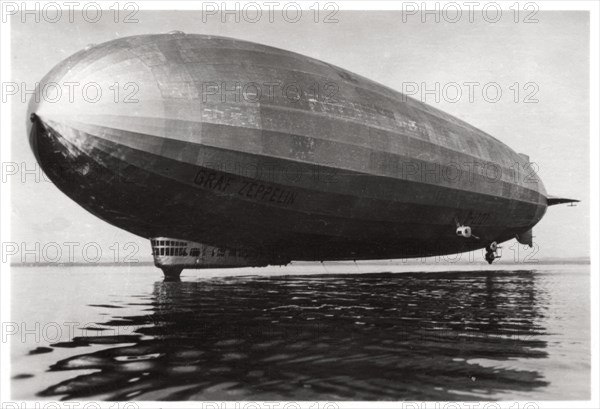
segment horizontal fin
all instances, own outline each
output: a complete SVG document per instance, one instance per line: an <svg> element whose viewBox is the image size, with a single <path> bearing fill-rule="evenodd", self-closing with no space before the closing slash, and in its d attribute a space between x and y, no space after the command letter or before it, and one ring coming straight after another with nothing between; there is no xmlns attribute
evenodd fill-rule
<svg viewBox="0 0 600 409"><path fill-rule="evenodd" d="M567 203L573 203L580 202L580 200L567 198L561 198L552 196L548 196L547 199L547 205L550 206Z"/></svg>

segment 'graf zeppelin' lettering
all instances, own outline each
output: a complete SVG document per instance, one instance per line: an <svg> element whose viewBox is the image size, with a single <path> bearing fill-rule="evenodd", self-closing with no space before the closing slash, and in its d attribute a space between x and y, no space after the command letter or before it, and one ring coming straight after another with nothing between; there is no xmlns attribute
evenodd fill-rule
<svg viewBox="0 0 600 409"><path fill-rule="evenodd" d="M216 172L200 170L197 174L194 180L195 184L203 188L220 192L235 193L240 196L265 202L286 205L290 205L294 203L298 194L291 190L278 187L263 183L239 180L230 176Z"/></svg>
<svg viewBox="0 0 600 409"><path fill-rule="evenodd" d="M243 186L239 189L238 194L250 198L258 199L258 200L271 202L288 205L293 204L293 203L297 194L289 190L262 184L263 183L243 182Z"/></svg>
<svg viewBox="0 0 600 409"><path fill-rule="evenodd" d="M215 172L207 172L203 170L200 170L194 179L194 183L204 188L212 190L216 190L224 192L232 184L233 178L224 175L220 175Z"/></svg>

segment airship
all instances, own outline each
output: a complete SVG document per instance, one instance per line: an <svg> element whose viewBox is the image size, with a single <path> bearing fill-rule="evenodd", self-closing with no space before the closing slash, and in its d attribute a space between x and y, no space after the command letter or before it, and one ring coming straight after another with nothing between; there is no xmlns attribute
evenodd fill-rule
<svg viewBox="0 0 600 409"><path fill-rule="evenodd" d="M163 270L166 279L177 279L185 268L255 267L305 261L397 259L455 254L483 248L490 265L498 256L498 244L515 238L523 244L532 246L532 229L552 205L577 201L548 195L529 159L488 134L448 114L369 79L323 61L289 51L242 40L178 32L126 37L87 47L56 65L38 84L27 109L28 141L40 166L58 189L98 218L150 241L155 265Z"/></svg>

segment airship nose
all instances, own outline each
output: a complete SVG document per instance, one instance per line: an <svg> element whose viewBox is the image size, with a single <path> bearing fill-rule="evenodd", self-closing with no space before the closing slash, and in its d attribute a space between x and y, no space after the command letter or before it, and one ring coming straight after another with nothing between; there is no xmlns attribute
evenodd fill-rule
<svg viewBox="0 0 600 409"><path fill-rule="evenodd" d="M163 129L159 120L151 119L164 117L162 95L151 67L155 53L151 50L141 56L130 48L138 41L134 38L87 47L60 62L39 81L30 99L25 117L28 142L38 164L50 181L60 190L87 210L102 218L129 220L132 209L140 205L142 195L132 189L134 182L145 177L146 173L139 171L128 159L142 135L146 135L149 129ZM127 179L124 175L138 176Z"/></svg>
<svg viewBox="0 0 600 409"><path fill-rule="evenodd" d="M131 50L136 40L121 40L115 40L95 46L91 45L60 62L39 81L29 103L26 118L29 143L40 166L53 182L58 185L54 178L66 179L68 172L78 171L82 162L91 163L98 157L98 149L110 156L122 142L125 130L143 134L147 129L148 117L163 117L162 95L151 67L154 63L154 50L142 55ZM75 185L71 182L68 187L81 190L81 185ZM82 168L86 174L88 165ZM164 78L169 79L165 72Z"/></svg>
<svg viewBox="0 0 600 409"><path fill-rule="evenodd" d="M73 90L81 83L78 79L73 77L74 68L78 67L85 56L85 50L61 62L49 72L38 82L30 98L25 119L26 123L28 142L38 164L51 181L60 189L70 196L81 194L88 186L76 177L89 170L89 150L90 140L89 135L74 128L72 123L96 107L91 103L89 107L81 101L81 94L77 95Z"/></svg>
<svg viewBox="0 0 600 409"><path fill-rule="evenodd" d="M27 135L31 149L39 165L47 176L61 189L78 194L83 187L82 183L73 183L73 173L86 173L89 166L90 154L98 143L97 132L89 132L91 127L103 125L103 119L123 108L123 104L114 104L115 97L110 87L121 80L118 69L110 61L114 54L121 55L110 46L96 47L89 46L59 63L38 82L30 99L26 115Z"/></svg>
<svg viewBox="0 0 600 409"><path fill-rule="evenodd" d="M44 146L49 142L48 139L49 138L47 125L38 113L40 108L40 101L36 98L35 91L31 98L26 116L26 125L29 144L37 162L45 171L48 165L46 162L47 158L42 151Z"/></svg>
<svg viewBox="0 0 600 409"><path fill-rule="evenodd" d="M30 146L36 158L39 163L38 151L37 147L38 147L37 141L41 131L43 133L43 125L40 118L36 113L38 109L39 103L35 97L35 91L33 96L32 96L28 106L26 117L26 124L27 134Z"/></svg>
<svg viewBox="0 0 600 409"><path fill-rule="evenodd" d="M50 179L59 186L60 180L64 180L66 176L62 164L65 147L59 143L60 136L57 132L53 132L52 128L34 111L27 112L27 121L28 139L30 147L38 164Z"/></svg>
<svg viewBox="0 0 600 409"><path fill-rule="evenodd" d="M60 155L65 148L62 144L58 143L61 138L59 133L52 130L47 116L43 114L47 101L40 99L39 84L29 102L26 118L27 135L30 147L38 164L51 179L54 179L60 175L59 169L55 168L60 165Z"/></svg>
<svg viewBox="0 0 600 409"><path fill-rule="evenodd" d="M30 147L38 163L47 175L51 177L59 173L51 168L56 165L56 154L61 150L52 135L50 122L59 118L54 114L73 110L68 105L69 100L63 96L63 89L60 84L64 81L65 74L68 73L74 62L72 58L63 61L56 66L41 79L36 84L34 91L30 96L25 119L28 139Z"/></svg>
<svg viewBox="0 0 600 409"><path fill-rule="evenodd" d="M38 163L40 162L38 148L38 139L43 131L43 126L40 119L36 114L32 112L28 112L28 116L29 120L27 124L28 133L28 138L31 149L35 156Z"/></svg>

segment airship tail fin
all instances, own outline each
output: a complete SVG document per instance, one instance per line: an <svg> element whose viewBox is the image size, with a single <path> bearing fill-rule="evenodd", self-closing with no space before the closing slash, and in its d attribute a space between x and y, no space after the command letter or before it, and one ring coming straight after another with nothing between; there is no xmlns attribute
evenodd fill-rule
<svg viewBox="0 0 600 409"><path fill-rule="evenodd" d="M577 200L578 199L563 198L552 196L548 196L547 199L547 205L550 206L567 203L576 203L581 201Z"/></svg>

